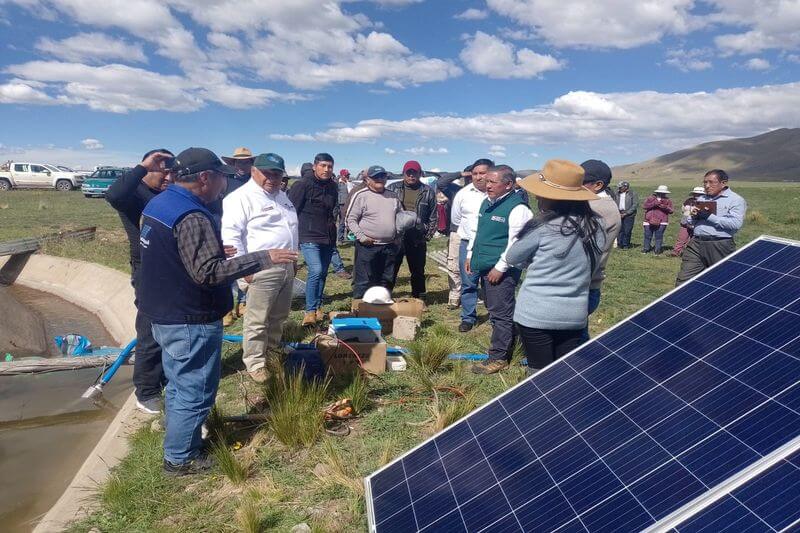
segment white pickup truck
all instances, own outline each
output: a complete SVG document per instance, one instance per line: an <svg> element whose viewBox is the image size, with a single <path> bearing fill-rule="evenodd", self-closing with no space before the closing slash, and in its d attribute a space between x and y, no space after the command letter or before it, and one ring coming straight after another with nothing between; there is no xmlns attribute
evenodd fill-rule
<svg viewBox="0 0 800 533"><path fill-rule="evenodd" d="M53 188L60 191L69 191L80 187L85 177L74 172L63 170L57 166L49 164L42 164L22 162L10 162L0 168L0 191L7 191L13 188Z"/></svg>

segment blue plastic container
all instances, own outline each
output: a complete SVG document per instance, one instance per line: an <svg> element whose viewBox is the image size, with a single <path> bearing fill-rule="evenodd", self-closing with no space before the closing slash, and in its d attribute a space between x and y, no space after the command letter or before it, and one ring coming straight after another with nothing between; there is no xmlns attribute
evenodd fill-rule
<svg viewBox="0 0 800 533"><path fill-rule="evenodd" d="M334 318L331 322L332 333L339 339L346 342L371 343L381 342L381 324L377 318Z"/></svg>
<svg viewBox="0 0 800 533"><path fill-rule="evenodd" d="M306 381L324 380L326 369L320 353L313 344L304 344L296 343L292 351L287 356L285 363L285 369L291 373L296 373L303 369L303 376Z"/></svg>

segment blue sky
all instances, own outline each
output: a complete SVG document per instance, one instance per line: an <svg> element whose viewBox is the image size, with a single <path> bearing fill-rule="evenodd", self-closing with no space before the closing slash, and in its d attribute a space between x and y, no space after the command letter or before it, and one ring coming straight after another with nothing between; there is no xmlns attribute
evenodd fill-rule
<svg viewBox="0 0 800 533"><path fill-rule="evenodd" d="M396 170L408 159L419 159L425 168L459 169L477 158L489 156L518 168L539 168L547 158L601 158L614 165L637 161L704 141L757 134L773 128L800 126L800 0L663 0L637 3L621 0L174 0L0 0L0 120L0 159L30 159L87 167L99 164L133 164L150 148L162 146L177 151L189 146L207 146L223 156L238 146L283 154L291 170L321 151L333 153L339 167L355 169L377 163Z"/></svg>

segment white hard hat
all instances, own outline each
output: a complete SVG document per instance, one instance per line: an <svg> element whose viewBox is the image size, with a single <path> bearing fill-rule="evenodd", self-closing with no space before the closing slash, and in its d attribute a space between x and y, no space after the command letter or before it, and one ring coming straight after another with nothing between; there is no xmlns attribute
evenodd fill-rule
<svg viewBox="0 0 800 533"><path fill-rule="evenodd" d="M391 293L386 287L380 286L372 286L364 294L362 300L367 303L374 304L393 304L394 302L391 297Z"/></svg>
<svg viewBox="0 0 800 533"><path fill-rule="evenodd" d="M417 218L417 213L413 211L401 210L396 213L396 228L399 233L403 233L414 228L416 226Z"/></svg>
<svg viewBox="0 0 800 533"><path fill-rule="evenodd" d="M704 187L700 186L696 186L698 187L694 187L692 191L692 194L705 194L705 190Z"/></svg>
<svg viewBox="0 0 800 533"><path fill-rule="evenodd" d="M670 192L667 186L665 185L659 185L655 190L654 192L657 193L670 194Z"/></svg>

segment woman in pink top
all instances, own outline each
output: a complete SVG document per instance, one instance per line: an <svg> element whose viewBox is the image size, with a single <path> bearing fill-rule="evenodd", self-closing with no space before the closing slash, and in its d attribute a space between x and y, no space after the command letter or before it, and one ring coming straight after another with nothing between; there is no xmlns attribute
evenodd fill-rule
<svg viewBox="0 0 800 533"><path fill-rule="evenodd" d="M662 254L663 236L669 221L669 214L673 213L673 206L672 201L667 197L670 193L666 185L659 185L652 195L646 199L643 206L645 211L644 222L644 240L642 253L648 253L651 249L651 241L655 236L655 242L654 253L657 255Z"/></svg>

